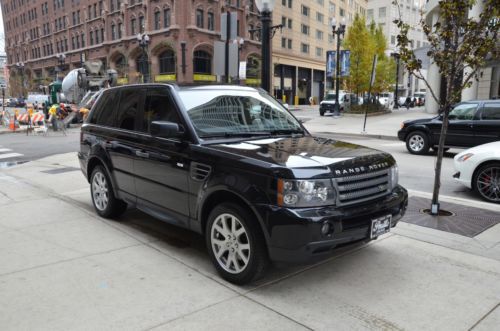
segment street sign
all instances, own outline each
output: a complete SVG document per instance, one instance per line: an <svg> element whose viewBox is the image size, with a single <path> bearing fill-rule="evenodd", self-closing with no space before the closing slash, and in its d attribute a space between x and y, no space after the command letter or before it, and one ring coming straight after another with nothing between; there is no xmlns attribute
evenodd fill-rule
<svg viewBox="0 0 500 331"><path fill-rule="evenodd" d="M216 41L214 43L214 71L215 75L225 76L225 52L226 42ZM229 43L229 77L236 77L238 73L238 44Z"/></svg>
<svg viewBox="0 0 500 331"><path fill-rule="evenodd" d="M245 61L240 61L239 66L239 78L242 79L246 79L247 62Z"/></svg>

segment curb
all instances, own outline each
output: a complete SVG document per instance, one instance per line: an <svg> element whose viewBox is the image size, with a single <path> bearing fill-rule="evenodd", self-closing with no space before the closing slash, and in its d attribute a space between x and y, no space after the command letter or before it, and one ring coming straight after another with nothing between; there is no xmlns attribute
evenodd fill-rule
<svg viewBox="0 0 500 331"><path fill-rule="evenodd" d="M364 137L362 138L371 138L384 140L388 140L399 141L398 137L385 135L361 133L361 131L359 134L355 133L330 132L314 132L312 131L310 132L316 135L321 136L323 135L328 137L325 138L335 137L354 138Z"/></svg>
<svg viewBox="0 0 500 331"><path fill-rule="evenodd" d="M13 131L9 129L5 130L0 130L0 135L5 134L9 134L14 133L12 134L19 133L26 133L26 130L24 129L17 129L14 131Z"/></svg>

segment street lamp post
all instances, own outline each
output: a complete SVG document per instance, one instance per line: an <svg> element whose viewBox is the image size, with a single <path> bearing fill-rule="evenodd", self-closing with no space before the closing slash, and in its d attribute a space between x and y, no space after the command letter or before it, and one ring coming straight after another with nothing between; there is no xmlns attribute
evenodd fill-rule
<svg viewBox="0 0 500 331"><path fill-rule="evenodd" d="M137 39L142 50L141 60L140 61L141 65L140 69L143 77L143 83L148 83L149 81L149 66L147 53L147 49L150 39L150 37L145 33L138 33L137 35Z"/></svg>
<svg viewBox="0 0 500 331"><path fill-rule="evenodd" d="M336 93L335 102L334 116L339 116L340 109L339 98L340 73L340 46L342 38L344 35L346 26L345 22L345 18L343 18L341 23L337 29L335 17L333 18L331 23L333 36L337 35L336 56L336 81L335 85L336 85L335 89Z"/></svg>
<svg viewBox="0 0 500 331"><path fill-rule="evenodd" d="M21 92L23 99L24 97L24 84L25 86L24 79L24 70L25 64L23 62L20 62L16 63L16 66L20 72L21 76Z"/></svg>
<svg viewBox="0 0 500 331"><path fill-rule="evenodd" d="M66 55L61 53L61 54L56 55L56 57L58 61L59 66L58 67L59 72L63 72L64 68L63 67L65 63ZM56 73L56 82L58 79L57 74L57 70Z"/></svg>
<svg viewBox="0 0 500 331"><path fill-rule="evenodd" d="M237 74L238 80L238 84L240 84L240 54L243 48L244 43L244 39L242 37L241 39L237 39L233 40L233 43L238 45L238 59L237 57L238 63L238 76Z"/></svg>
<svg viewBox="0 0 500 331"><path fill-rule="evenodd" d="M396 77L395 88L394 105L393 109L399 109L399 104L398 95L399 91L398 89L399 81L399 76L400 58L400 54L396 51L390 54L396 59Z"/></svg>
<svg viewBox="0 0 500 331"><path fill-rule="evenodd" d="M261 14L262 29L261 32L262 54L261 82L261 87L265 90L270 93L271 91L270 85L271 81L271 48L270 42L272 37L270 32L271 30L271 14L274 8L275 4L275 0L256 0L255 3L257 7Z"/></svg>

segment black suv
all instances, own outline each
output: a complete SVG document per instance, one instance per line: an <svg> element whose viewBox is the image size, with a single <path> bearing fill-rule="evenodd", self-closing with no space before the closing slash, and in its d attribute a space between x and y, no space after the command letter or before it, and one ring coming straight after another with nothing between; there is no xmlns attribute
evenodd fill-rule
<svg viewBox="0 0 500 331"><path fill-rule="evenodd" d="M339 141L312 137L294 116L264 91L247 87L229 86L178 87L174 85L146 84L111 88L102 92L82 127L79 157L82 171L90 183L92 200L98 214L104 217L118 217L128 206L135 207L164 221L204 234L209 253L219 273L227 280L240 284L248 282L262 273L268 261L310 261L317 256L323 256L336 246L357 241L369 241L390 230L405 213L408 195L405 189L398 185L398 169L391 155L372 149Z"/></svg>
<svg viewBox="0 0 500 331"><path fill-rule="evenodd" d="M449 115L449 124L445 142L445 147L472 147L500 140L500 100L486 100L484 101L469 101L458 104L452 109ZM406 143L408 151L413 154L427 154L430 148L435 149L439 142L442 124L442 114L435 117L428 119L420 119L402 122L401 128L398 132L398 138Z"/></svg>

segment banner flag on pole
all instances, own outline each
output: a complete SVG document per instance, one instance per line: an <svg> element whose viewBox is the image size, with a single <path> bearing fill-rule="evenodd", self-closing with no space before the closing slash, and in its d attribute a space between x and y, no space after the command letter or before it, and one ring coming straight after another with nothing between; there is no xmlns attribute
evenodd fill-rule
<svg viewBox="0 0 500 331"><path fill-rule="evenodd" d="M326 54L326 76L329 77L333 77L334 75L335 70L336 66L336 51L327 51Z"/></svg>
<svg viewBox="0 0 500 331"><path fill-rule="evenodd" d="M350 50L342 50L340 54L340 64L341 68L340 72L340 76L345 77L350 75Z"/></svg>

